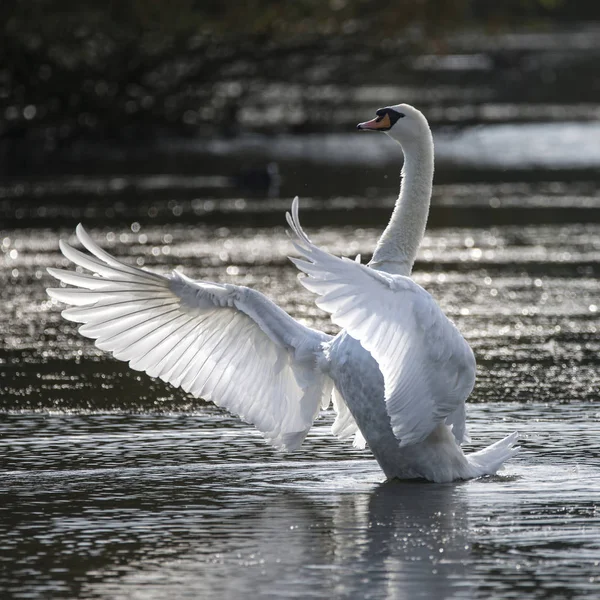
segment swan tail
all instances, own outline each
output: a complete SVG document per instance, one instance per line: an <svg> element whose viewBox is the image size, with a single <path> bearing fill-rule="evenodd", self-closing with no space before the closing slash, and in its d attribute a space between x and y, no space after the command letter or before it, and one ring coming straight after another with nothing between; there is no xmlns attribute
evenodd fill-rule
<svg viewBox="0 0 600 600"><path fill-rule="evenodd" d="M504 463L515 455L519 451L520 447L515 445L519 436L518 432L514 432L501 440L477 452L466 455L467 461L472 470L472 476L477 477L485 475L493 475L501 468Z"/></svg>

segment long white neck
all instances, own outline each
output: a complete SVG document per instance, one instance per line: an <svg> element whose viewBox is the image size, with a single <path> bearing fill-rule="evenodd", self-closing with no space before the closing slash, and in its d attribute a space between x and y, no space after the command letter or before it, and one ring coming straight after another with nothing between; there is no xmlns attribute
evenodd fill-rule
<svg viewBox="0 0 600 600"><path fill-rule="evenodd" d="M403 144L404 162L400 192L389 223L379 240L372 259L369 264L372 268L386 272L410 276L420 244L424 235L429 211L432 189L434 165L434 151L431 133L427 129L427 135L417 141Z"/></svg>

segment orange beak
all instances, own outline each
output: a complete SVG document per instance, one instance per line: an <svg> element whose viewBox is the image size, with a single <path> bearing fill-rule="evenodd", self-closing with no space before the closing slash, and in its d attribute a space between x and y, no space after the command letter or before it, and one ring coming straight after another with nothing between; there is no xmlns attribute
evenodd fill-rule
<svg viewBox="0 0 600 600"><path fill-rule="evenodd" d="M357 125L357 129L362 130L388 130L391 126L390 115L386 114L382 117L376 117L375 119L365 122L360 123Z"/></svg>

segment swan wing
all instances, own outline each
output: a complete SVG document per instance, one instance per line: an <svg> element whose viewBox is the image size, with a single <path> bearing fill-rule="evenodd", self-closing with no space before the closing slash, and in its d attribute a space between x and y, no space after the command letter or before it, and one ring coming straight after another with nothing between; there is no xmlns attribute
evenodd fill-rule
<svg viewBox="0 0 600 600"><path fill-rule="evenodd" d="M330 380L316 365L322 343L331 337L301 325L259 292L240 286L207 282L195 282L175 272L169 278L127 265L102 250L79 224L76 237L91 254L82 253L61 241L60 246L65 257L96 275L49 268L50 275L75 288L51 288L47 290L50 296L73 306L61 313L66 319L84 324L79 328L80 333L95 340L96 347L110 352L118 359L128 362L133 369L143 371L203 399L210 400L256 426L273 446L294 450L301 444L316 416L324 396L331 393Z"/></svg>
<svg viewBox="0 0 600 600"><path fill-rule="evenodd" d="M298 203L296 198L292 207L292 215L287 215L288 222L297 238L293 244L304 259L290 259L308 276L300 280L307 289L321 295L316 304L331 314L333 322L344 328L368 350L378 363L384 378L386 406L394 433L402 446L422 441L441 422L450 416L450 421L456 420L458 435L460 428L460 408L472 390L475 378L475 361L472 351L458 330L444 314L431 296L410 278L376 271L349 259L335 257L313 245L301 228L298 217Z"/></svg>

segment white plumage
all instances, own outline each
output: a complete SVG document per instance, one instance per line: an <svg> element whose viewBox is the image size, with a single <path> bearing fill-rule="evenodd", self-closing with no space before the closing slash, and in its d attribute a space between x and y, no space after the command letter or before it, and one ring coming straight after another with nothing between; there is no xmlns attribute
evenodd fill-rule
<svg viewBox="0 0 600 600"><path fill-rule="evenodd" d="M293 449L300 445L318 413L327 377L317 369L314 353L328 336L302 326L262 295L246 287L203 282L194 282L175 272L168 278L123 264L99 248L82 227L77 226L77 236L93 258L61 242L61 251L69 260L101 276L94 277L57 269L49 269L50 274L67 284L79 286L75 289L55 288L47 290L50 296L76 307L62 312L66 319L81 323L80 333L95 340L98 347L129 363L133 369L147 372L196 396L211 400L256 426L273 445Z"/></svg>
<svg viewBox="0 0 600 600"><path fill-rule="evenodd" d="M298 204L296 200L287 221L299 240L293 245L306 260L290 259L297 267L309 276L300 280L307 289L320 295L316 302L319 307L331 314L332 321L344 329L368 351L377 362L383 376L385 400L393 431L401 447L422 441L432 431L432 425L441 422L457 409L472 390L475 378L475 360L471 349L456 328L446 317L430 295L410 278L381 272L347 259L335 257L313 245L299 226Z"/></svg>
<svg viewBox="0 0 600 600"><path fill-rule="evenodd" d="M495 472L515 451L516 433L476 454L465 455L459 445L466 439L465 402L475 383L475 361L471 348L428 293L409 277L427 220L433 173L433 146L427 121L418 111L405 104L378 110L378 117L358 128L383 130L403 145L405 156L404 181L394 213L369 266L330 254L313 245L300 226L296 198L287 217L300 259L291 259L307 276L301 279L302 285L319 296L315 302L344 330L335 338L303 326L261 294L246 287L191 280L175 272L169 278L124 264L99 248L79 224L76 235L91 256L60 242L61 251L68 259L96 275L86 275L59 269L48 269L51 275L74 288L51 288L48 295L73 306L62 313L65 318L82 324L80 333L95 340L96 345L134 368L213 402L255 425L274 446L294 450L300 446L318 413L332 398L337 415L332 431L342 439L354 435L357 448L368 444L387 477L422 477L435 481L465 479Z"/></svg>

